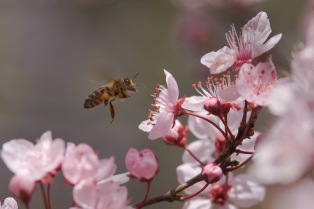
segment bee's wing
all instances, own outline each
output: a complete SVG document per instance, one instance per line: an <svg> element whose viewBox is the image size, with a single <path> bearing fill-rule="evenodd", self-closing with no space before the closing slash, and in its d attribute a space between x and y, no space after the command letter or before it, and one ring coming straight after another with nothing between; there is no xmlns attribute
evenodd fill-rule
<svg viewBox="0 0 314 209"><path fill-rule="evenodd" d="M93 67L91 68L89 73L90 75L91 81L95 87L103 86L104 85L111 82L114 78L112 75L111 77L112 73L110 72L114 72L110 66L106 65L102 65L102 66Z"/></svg>

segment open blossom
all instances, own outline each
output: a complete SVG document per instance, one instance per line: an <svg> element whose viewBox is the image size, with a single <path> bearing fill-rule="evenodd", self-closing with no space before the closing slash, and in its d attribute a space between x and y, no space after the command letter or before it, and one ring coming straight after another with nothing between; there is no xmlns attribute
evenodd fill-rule
<svg viewBox="0 0 314 209"><path fill-rule="evenodd" d="M127 205L127 198L128 192L126 187L120 185L115 182L110 181L103 184L97 185L93 181L83 180L73 188L73 197L75 202L80 208L85 209L131 209L133 208Z"/></svg>
<svg viewBox="0 0 314 209"><path fill-rule="evenodd" d="M14 139L10 141L3 144L1 152L1 157L10 170L17 175L24 176L35 181L43 180L48 175L54 175L59 168L63 160L65 145L63 139L56 139L52 140L52 136L50 131L47 131L41 136L36 145L24 139Z"/></svg>
<svg viewBox="0 0 314 209"><path fill-rule="evenodd" d="M1 206L1 201L0 204L0 209L18 209L18 207L17 203L14 198L10 197L9 197L5 199L3 204Z"/></svg>
<svg viewBox="0 0 314 209"><path fill-rule="evenodd" d="M182 114L182 108L181 106L185 98L179 100L179 91L177 83L174 78L168 71L164 70L166 77L167 88L161 85L157 85L157 90L161 92L154 95L155 104L153 105L157 110L151 110L149 115L149 119L142 122L139 127L142 131L149 132L148 138L153 140L163 136L170 130L173 125L175 121L176 117Z"/></svg>
<svg viewBox="0 0 314 209"><path fill-rule="evenodd" d="M157 159L153 152L152 151L148 149L144 149L140 151L137 150L131 147L127 153L125 161L127 169L130 171L130 176L136 178L137 178L142 181L151 181L158 171L158 164Z"/></svg>
<svg viewBox="0 0 314 209"><path fill-rule="evenodd" d="M262 185L258 183L254 177L245 174L241 174L234 177L229 173L228 182L226 185L226 178L224 177L216 183L209 186L197 196L191 199L187 200L184 204L183 209L193 209L197 208L208 209L213 209L220 208L218 209L229 208L235 209L238 208L251 207L255 205L263 200L265 196L265 189ZM200 173L200 168L198 169L192 164L185 164L177 168L178 181L181 183L185 182ZM200 190L205 184L205 182L200 182L185 190L186 194L192 194Z"/></svg>
<svg viewBox="0 0 314 209"><path fill-rule="evenodd" d="M274 47L278 43L281 38L281 34L276 35L271 38L266 42L267 39L271 32L270 23L267 14L264 12L260 12L253 18L242 28L242 32L240 38L237 34L233 25L230 32L226 36L230 48L226 46L216 52L211 52L205 55L201 59L201 63L209 68L211 73L215 74L223 72L232 66L237 71L241 65L245 63L251 63L252 59L257 57L268 51Z"/></svg>
<svg viewBox="0 0 314 209"><path fill-rule="evenodd" d="M184 102L182 106L184 108L193 111L201 111L205 110L214 115L219 116L224 115L228 113L230 109L236 110L240 110L239 104L245 100L238 92L237 88L235 84L231 78L230 72L228 72L220 78L208 77L208 79L204 86L201 82L193 85L197 92L202 96L197 96L187 97Z"/></svg>
<svg viewBox="0 0 314 209"><path fill-rule="evenodd" d="M76 146L72 143L68 143L64 161L62 164L62 171L65 179L70 183L75 185L79 183L80 181L89 179L92 181L96 182L102 179L108 178L114 174L116 170L116 165L113 157L106 159L100 160L95 152L89 145L85 144L80 144Z"/></svg>
<svg viewBox="0 0 314 209"><path fill-rule="evenodd" d="M268 96L273 87L276 85L277 79L277 75L276 70L273 64L269 60L269 62L260 63L255 66L251 64L246 63L241 66L238 77L236 81L236 85L239 93L249 102L254 106L264 106L268 104Z"/></svg>
<svg viewBox="0 0 314 209"><path fill-rule="evenodd" d="M258 177L262 181L266 183L280 183L285 184L294 182L300 179L314 167L313 159L314 153L313 149L314 145L314 127L313 123L314 113L314 95L313 91L314 85L314 46L307 46L297 54L292 63L292 70L291 81L280 85L276 86L270 96L269 108L272 113L279 116L278 120L272 127L266 137L257 147L257 155L255 160L251 169L251 173Z"/></svg>

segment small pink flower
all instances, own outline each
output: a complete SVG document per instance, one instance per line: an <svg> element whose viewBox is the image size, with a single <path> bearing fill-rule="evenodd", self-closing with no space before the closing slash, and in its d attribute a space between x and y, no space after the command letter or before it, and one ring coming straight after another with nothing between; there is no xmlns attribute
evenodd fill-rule
<svg viewBox="0 0 314 209"><path fill-rule="evenodd" d="M139 152L139 151L133 148L130 148L126 156L125 162L127 168L130 172L130 176L136 178L137 178L142 181L151 181L158 171L158 165L156 157L152 151L148 149L144 149Z"/></svg>
<svg viewBox="0 0 314 209"><path fill-rule="evenodd" d="M263 62L265 63L260 63L256 66L249 64L243 64L240 70L238 79L236 81L236 85L239 93L249 102L254 106L264 106L268 104L268 98L270 90L276 85L277 77L276 71L274 65L270 62Z"/></svg>
<svg viewBox="0 0 314 209"><path fill-rule="evenodd" d="M161 92L154 95L155 104L151 105L157 109L149 113L149 119L140 123L139 127L142 131L149 132L148 138L152 140L163 136L170 130L174 123L177 116L181 115L183 110L181 106L184 101L184 98L178 99L179 95L179 91L177 83L174 78L168 71L164 70L166 77L167 88L161 85L157 85L157 90Z"/></svg>
<svg viewBox="0 0 314 209"><path fill-rule="evenodd" d="M9 197L5 199L3 204L1 206L1 201L0 204L0 209L18 209L18 207L17 203L14 198L10 197Z"/></svg>
<svg viewBox="0 0 314 209"><path fill-rule="evenodd" d="M203 111L204 109L210 113L219 116L223 115L228 114L229 110L232 109L237 111L241 109L238 104L244 100L238 92L237 88L232 78L230 71L228 71L220 78L208 77L204 88L202 82L198 82L198 84L193 84L193 86L196 90L202 97L197 96L193 96L185 99L185 101L182 106L183 108L194 111Z"/></svg>
<svg viewBox="0 0 314 209"><path fill-rule="evenodd" d="M222 178L223 174L223 172L221 168L215 164L213 163L209 164L208 164L202 168L202 175L204 179L204 181L211 184L216 182L220 180Z"/></svg>
<svg viewBox="0 0 314 209"><path fill-rule="evenodd" d="M75 185L81 181L87 179L91 179L95 181L95 182L113 175L116 170L116 166L114 162L114 158L112 157L108 159L104 159L100 160L98 156L90 146L86 144L80 144L76 146L72 143L68 143L67 146L64 162L62 164L62 169L64 177L68 182Z"/></svg>
<svg viewBox="0 0 314 209"><path fill-rule="evenodd" d="M186 137L188 132L188 128L182 125L179 120L176 120L174 127L171 128L165 136L163 136L163 138L164 142L170 145L176 145L180 147L186 147L187 143L187 139Z"/></svg>
<svg viewBox="0 0 314 209"><path fill-rule="evenodd" d="M202 192L200 195L185 202L183 208L186 209L205 208L203 209L222 208L232 208L234 209L238 207L243 208L251 207L255 205L263 200L265 195L265 188L256 181L252 176L246 175L241 174L237 176L233 177L229 173L229 180L227 184L224 176L220 181L216 183L211 186L209 186L206 193Z"/></svg>
<svg viewBox="0 0 314 209"><path fill-rule="evenodd" d="M281 33L271 38L266 42L267 39L271 32L270 23L267 14L264 12L260 12L245 25L242 30L241 36L239 38L233 25L230 32L226 35L227 41L230 47L224 47L216 52L211 52L205 55L201 59L201 63L209 68L211 73L215 74L223 72L233 65L233 70L238 70L242 64L247 63L251 63L252 59L257 57L268 51L274 47L278 43L281 38Z"/></svg>
<svg viewBox="0 0 314 209"><path fill-rule="evenodd" d="M131 209L131 207L127 205L127 196L128 192L126 187L120 185L114 182L108 182L100 185L96 185L94 181L83 180L78 184L74 186L73 193L73 198L76 204L80 207L84 209L105 209L103 208L110 209Z"/></svg>
<svg viewBox="0 0 314 209"><path fill-rule="evenodd" d="M64 151L65 147L63 139L58 139L52 140L52 136L50 131L47 131L41 136L36 145L24 139L15 139L10 141L3 144L1 152L1 156L3 160L10 170L14 173L18 175L27 177L35 181L42 180L47 176L54 175L57 171L63 160Z"/></svg>
<svg viewBox="0 0 314 209"><path fill-rule="evenodd" d="M17 175L14 175L11 179L9 183L9 189L10 193L17 197L27 206L35 189L35 181L26 177Z"/></svg>

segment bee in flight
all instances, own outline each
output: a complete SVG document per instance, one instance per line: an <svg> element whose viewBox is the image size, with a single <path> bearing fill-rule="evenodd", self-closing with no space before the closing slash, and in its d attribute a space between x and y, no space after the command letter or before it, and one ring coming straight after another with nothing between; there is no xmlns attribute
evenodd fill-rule
<svg viewBox="0 0 314 209"><path fill-rule="evenodd" d="M111 123L113 122L115 115L114 105L111 103L117 99L126 99L131 96L127 95L127 91L137 92L136 87L135 89L136 83L135 85L134 80L139 73L138 73L131 79L127 78L115 80L113 80L109 83L95 90L90 94L89 94L85 100L84 107L85 108L92 108L102 103L106 106L109 104L111 116Z"/></svg>

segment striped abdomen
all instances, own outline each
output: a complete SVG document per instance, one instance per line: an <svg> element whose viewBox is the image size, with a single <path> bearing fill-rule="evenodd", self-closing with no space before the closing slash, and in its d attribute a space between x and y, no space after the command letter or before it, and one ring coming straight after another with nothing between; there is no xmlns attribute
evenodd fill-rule
<svg viewBox="0 0 314 209"><path fill-rule="evenodd" d="M85 100L84 107L85 108L92 108L100 104L105 102L106 101L110 98L110 94L106 91L105 87L102 87L89 94Z"/></svg>

